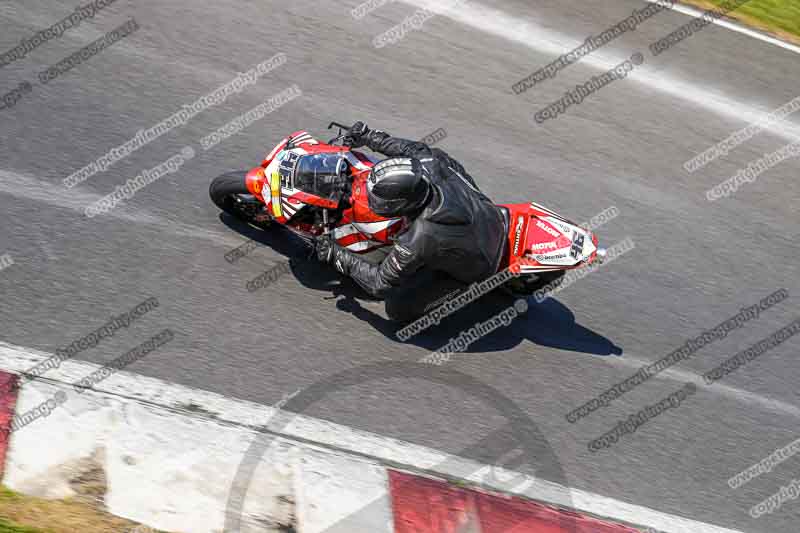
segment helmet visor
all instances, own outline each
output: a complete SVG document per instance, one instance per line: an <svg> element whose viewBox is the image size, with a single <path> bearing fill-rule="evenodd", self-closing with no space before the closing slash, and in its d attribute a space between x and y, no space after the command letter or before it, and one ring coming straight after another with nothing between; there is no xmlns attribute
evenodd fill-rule
<svg viewBox="0 0 800 533"><path fill-rule="evenodd" d="M408 205L408 200L403 198L393 199L385 199L381 198L369 191L368 194L369 208L375 213L381 216L388 217L400 216Z"/></svg>

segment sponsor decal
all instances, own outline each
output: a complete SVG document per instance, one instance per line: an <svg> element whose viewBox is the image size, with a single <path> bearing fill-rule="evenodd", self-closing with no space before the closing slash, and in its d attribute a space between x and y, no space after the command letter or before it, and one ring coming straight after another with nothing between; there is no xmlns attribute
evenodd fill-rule
<svg viewBox="0 0 800 533"><path fill-rule="evenodd" d="M564 233L569 235L573 230L573 228L567 224L560 221L551 217L547 219L549 223L554 225Z"/></svg>
<svg viewBox="0 0 800 533"><path fill-rule="evenodd" d="M531 250L542 250L550 248L555 249L559 247L555 241L551 241L549 242L540 243L534 244L531 248Z"/></svg>
<svg viewBox="0 0 800 533"><path fill-rule="evenodd" d="M518 254L520 239L522 231L522 228L524 224L524 217L518 217L517 226L515 232L514 251L514 255Z"/></svg>
<svg viewBox="0 0 800 533"><path fill-rule="evenodd" d="M561 235L554 229L540 220L537 220L536 225L539 228L556 238L559 238Z"/></svg>
<svg viewBox="0 0 800 533"><path fill-rule="evenodd" d="M566 258L568 254L557 254L553 255L539 255L535 256L537 261L542 262L549 261Z"/></svg>
<svg viewBox="0 0 800 533"><path fill-rule="evenodd" d="M281 177L278 171L274 171L271 177L271 204L274 217L280 217L283 215L281 207Z"/></svg>

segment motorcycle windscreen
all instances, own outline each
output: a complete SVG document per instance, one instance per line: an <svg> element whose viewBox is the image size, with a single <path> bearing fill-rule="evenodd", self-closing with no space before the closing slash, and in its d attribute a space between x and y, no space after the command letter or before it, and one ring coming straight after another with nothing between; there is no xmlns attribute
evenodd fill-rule
<svg viewBox="0 0 800 533"><path fill-rule="evenodd" d="M319 153L305 155L299 158L294 168L293 183L295 189L328 200L338 203L346 192L349 180L348 163L341 153Z"/></svg>

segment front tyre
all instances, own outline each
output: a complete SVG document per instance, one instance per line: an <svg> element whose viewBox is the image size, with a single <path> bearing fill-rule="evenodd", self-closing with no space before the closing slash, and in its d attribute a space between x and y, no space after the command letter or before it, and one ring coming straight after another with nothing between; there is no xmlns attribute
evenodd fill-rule
<svg viewBox="0 0 800 533"><path fill-rule="evenodd" d="M246 185L247 171L232 171L217 177L212 182L209 188L209 194L215 205L228 214L262 229L266 229L270 226L272 218L266 211L264 204L249 192Z"/></svg>
<svg viewBox="0 0 800 533"><path fill-rule="evenodd" d="M246 171L233 171L219 176L212 181L209 188L209 194L211 199L218 208L231 215L246 220L240 207L241 199L238 195L250 195L246 185Z"/></svg>

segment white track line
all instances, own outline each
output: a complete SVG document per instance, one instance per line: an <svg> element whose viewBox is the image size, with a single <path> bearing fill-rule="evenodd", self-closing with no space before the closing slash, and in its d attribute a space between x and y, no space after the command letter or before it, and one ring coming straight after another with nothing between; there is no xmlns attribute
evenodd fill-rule
<svg viewBox="0 0 800 533"><path fill-rule="evenodd" d="M525 46L554 58L582 44L587 35L575 36L560 32L539 24L532 20L513 16L501 11L476 2L469 2L445 11L442 15L462 24L490 34ZM719 91L714 91L703 86L681 80L644 63L628 75L627 79L731 119L737 123L748 123L757 122L773 109L775 105L754 104L736 100ZM630 57L629 51L626 55L613 52L608 46L584 57L571 68L578 68L582 65L603 71L611 69ZM794 143L800 135L800 127L785 120L765 128L765 130ZM550 61L542 59L541 64L532 63L529 70L519 72L519 76L508 80L509 94L511 85L536 69L544 66ZM402 0L406 3L421 7L428 6L430 2L423 0Z"/></svg>
<svg viewBox="0 0 800 533"><path fill-rule="evenodd" d="M532 22L520 20L500 11L472 2L447 11L443 14L459 22L507 39L524 44L538 51L557 55L572 49L583 41L537 25ZM770 110L761 111L721 95L717 95L697 86L674 79L662 73L648 72L641 74L638 69L628 77L654 88L728 116L750 122L761 117ZM749 401L765 408L800 418L800 408L780 401L771 399L721 383L716 383L712 386L716 392L743 401ZM580 61L596 68L609 69L626 58L622 56L609 57L608 52L600 50ZM800 127L785 121L768 130L793 142L800 133ZM705 384L698 374L678 369L671 369L660 374L666 378ZM623 360L614 360L620 364L637 368L651 362L627 358ZM701 12L677 5L675 10L694 16L700 16ZM403 0L404 2L419 6L430 5L425 0ZM734 26L724 21L718 21L719 25ZM764 36L751 31L754 37L763 38ZM800 48L791 46L791 51L800 51Z"/></svg>
<svg viewBox="0 0 800 533"><path fill-rule="evenodd" d="M773 37L758 31L748 28L737 23L722 19L716 19L711 23L768 43L796 53L800 53L800 47ZM681 4L676 4L670 9L695 18L700 16L705 12L696 8ZM644 0L651 3L659 3L659 0Z"/></svg>
<svg viewBox="0 0 800 533"><path fill-rule="evenodd" d="M100 199L103 195L84 191L77 188L67 191L58 185L14 172L0 169L0 194L6 194L35 202L48 204L58 208L76 211L81 214L81 218L93 223L102 225L105 217L136 223L159 226L166 232L191 238L207 240L217 244L228 246L237 246L242 244L242 240L234 233L224 233L205 230L174 220L151 214L139 208L132 209L134 202L128 201L106 213L88 220L83 213L86 206Z"/></svg>
<svg viewBox="0 0 800 533"><path fill-rule="evenodd" d="M755 404L764 409L790 416L800 418L800 407L781 401L762 396L755 393L722 383L716 382L711 385L706 384L701 375L691 371L678 368L670 368L659 373L656 378L670 379L682 383L691 382L696 384L700 390L705 390L729 397L740 402ZM614 358L613 364L625 366L637 370L653 363L653 361L627 356L623 358Z"/></svg>
<svg viewBox="0 0 800 533"><path fill-rule="evenodd" d="M412 468L436 472L449 477L462 478L464 472L478 472L484 465L439 451L364 431L301 415L291 415L268 406L230 398L211 392L186 387L156 379L119 371L95 386L96 390L139 402L158 405L171 409L181 409L193 403L195 412L199 410L212 414L218 422L257 427L271 422L270 427L281 428L273 421L278 420L287 422L279 433L289 439L298 439L324 447L332 447L372 458L384 463L407 465ZM518 494L535 500L637 525L655 528L667 533L743 533L738 531L668 514L585 491L573 489L531 476L495 467L498 479L508 479L512 476L524 481ZM47 353L0 342L0 369L21 373L53 355ZM43 379L72 383L99 369L99 365L81 361L65 361L57 368L49 371ZM487 488L501 489L488 484Z"/></svg>

